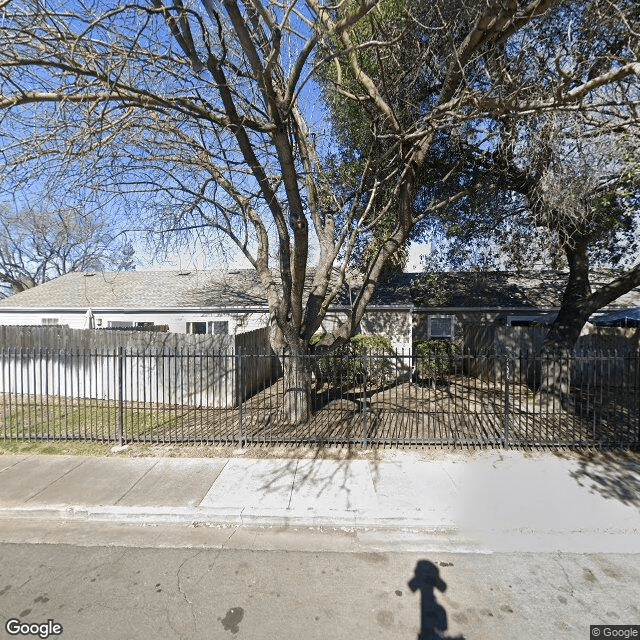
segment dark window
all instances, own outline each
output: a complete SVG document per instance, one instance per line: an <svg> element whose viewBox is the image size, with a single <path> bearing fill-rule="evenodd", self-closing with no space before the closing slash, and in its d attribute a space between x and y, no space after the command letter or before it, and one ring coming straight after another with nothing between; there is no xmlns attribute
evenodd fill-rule
<svg viewBox="0 0 640 640"><path fill-rule="evenodd" d="M454 316L429 316L429 338L453 338Z"/></svg>
<svg viewBox="0 0 640 640"><path fill-rule="evenodd" d="M228 321L214 321L210 323L211 333L215 335L229 335L229 325Z"/></svg>
<svg viewBox="0 0 640 640"><path fill-rule="evenodd" d="M165 333L169 332L169 325L157 325L153 322L136 322L135 328L140 331L145 331L161 333Z"/></svg>
<svg viewBox="0 0 640 640"><path fill-rule="evenodd" d="M199 335L207 333L207 322L191 322L187 324L187 333L191 334L195 334Z"/></svg>

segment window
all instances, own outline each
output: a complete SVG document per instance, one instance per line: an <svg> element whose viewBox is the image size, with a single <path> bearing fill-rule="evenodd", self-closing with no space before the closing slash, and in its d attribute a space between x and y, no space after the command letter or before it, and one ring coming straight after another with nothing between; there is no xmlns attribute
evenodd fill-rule
<svg viewBox="0 0 640 640"><path fill-rule="evenodd" d="M229 321L225 320L218 320L220 321L198 322L190 322L186 323L186 333L191 334L202 335L206 334L221 335L229 335Z"/></svg>
<svg viewBox="0 0 640 640"><path fill-rule="evenodd" d="M107 327L113 329L120 329L133 328L135 323L127 321L108 321Z"/></svg>
<svg viewBox="0 0 640 640"><path fill-rule="evenodd" d="M42 325L58 325L59 323L59 319L57 318L42 318Z"/></svg>
<svg viewBox="0 0 640 640"><path fill-rule="evenodd" d="M540 314L538 315L508 316L506 322L507 326L511 326L528 327L549 325L553 320L555 314Z"/></svg>
<svg viewBox="0 0 640 640"><path fill-rule="evenodd" d="M207 333L207 322L187 322L187 333L190 334L202 335Z"/></svg>
<svg viewBox="0 0 640 640"><path fill-rule="evenodd" d="M428 321L428 336L430 339L435 338L454 338L454 316L429 316Z"/></svg>
<svg viewBox="0 0 640 640"><path fill-rule="evenodd" d="M229 321L214 321L209 323L210 333L217 335L229 335Z"/></svg>
<svg viewBox="0 0 640 640"><path fill-rule="evenodd" d="M169 325L163 324L165 325L156 324L153 322L136 322L135 325L136 330L160 333L169 333Z"/></svg>

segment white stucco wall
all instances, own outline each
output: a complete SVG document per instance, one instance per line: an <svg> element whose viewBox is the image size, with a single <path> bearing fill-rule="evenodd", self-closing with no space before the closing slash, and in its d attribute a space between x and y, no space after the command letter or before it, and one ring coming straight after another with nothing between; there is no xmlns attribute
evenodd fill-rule
<svg viewBox="0 0 640 640"><path fill-rule="evenodd" d="M57 324L66 325L70 328L79 329L85 328L85 312L80 313L30 312L0 312L0 325L16 325L20 326L37 325L43 325L42 319L59 319Z"/></svg>
<svg viewBox="0 0 640 640"><path fill-rule="evenodd" d="M109 328L109 322L152 322L157 325L168 325L170 333L187 333L187 322L229 321L229 334L243 333L266 326L268 322L268 313L231 313L191 311L178 312L174 311L126 312L111 312L95 310L94 315L95 328ZM36 311L32 312L24 311L14 312L0 311L0 325L43 325L43 319L58 319L57 325L66 325L70 328L77 329L87 328L86 323L86 310L76 312L70 311L50 312Z"/></svg>
<svg viewBox="0 0 640 640"><path fill-rule="evenodd" d="M380 335L389 337L391 341L393 348L398 352L410 353L412 346L412 323L411 312L408 310L396 310L378 309L373 308L365 313L361 325L361 332L366 335Z"/></svg>

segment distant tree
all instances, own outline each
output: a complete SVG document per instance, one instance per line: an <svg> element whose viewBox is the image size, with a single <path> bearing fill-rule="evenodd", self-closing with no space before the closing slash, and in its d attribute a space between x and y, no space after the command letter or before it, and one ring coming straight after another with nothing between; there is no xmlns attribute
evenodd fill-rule
<svg viewBox="0 0 640 640"><path fill-rule="evenodd" d="M51 279L73 271L134 270L134 250L124 237L117 236L108 221L94 216L70 209L39 211L32 208L15 213L4 207L0 212L0 294L5 296L37 286Z"/></svg>

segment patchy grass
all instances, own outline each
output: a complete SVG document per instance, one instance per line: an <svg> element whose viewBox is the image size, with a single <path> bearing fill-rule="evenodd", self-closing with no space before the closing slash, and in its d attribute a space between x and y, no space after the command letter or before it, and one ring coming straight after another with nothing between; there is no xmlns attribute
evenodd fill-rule
<svg viewBox="0 0 640 640"><path fill-rule="evenodd" d="M0 411L3 425L0 429L0 437L11 438L62 438L78 438L101 439L115 436L119 417L117 407L112 404L100 404L87 400L69 402L34 399L27 404L9 407L5 404ZM130 437L137 437L149 435L158 430L171 430L179 424L179 417L174 413L165 414L162 410L124 406L122 416L125 434Z"/></svg>
<svg viewBox="0 0 640 640"><path fill-rule="evenodd" d="M147 455L143 452L148 448L148 445L137 445L135 453L129 449L119 452L112 452L111 449L115 443L105 443L97 442L60 440L52 441L32 440L28 441L20 440L0 440L0 455L67 455L90 456L138 456Z"/></svg>

